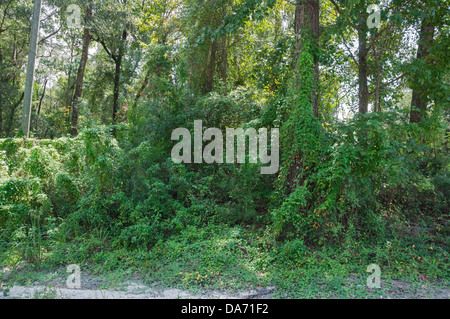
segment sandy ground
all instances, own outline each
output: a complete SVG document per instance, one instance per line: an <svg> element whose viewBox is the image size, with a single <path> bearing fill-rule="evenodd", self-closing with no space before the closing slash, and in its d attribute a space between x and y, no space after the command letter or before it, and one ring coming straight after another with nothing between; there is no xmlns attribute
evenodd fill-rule
<svg viewBox="0 0 450 319"><path fill-rule="evenodd" d="M207 293L195 295L179 289L167 289L155 290L142 284L129 282L123 289L78 289L60 288L48 286L35 286L29 287L19 286L15 286L9 289L7 296L0 296L0 299L33 299L37 298L66 299L245 299L264 298L270 295L273 287L249 291L236 294L230 294L219 291L208 291Z"/></svg>
<svg viewBox="0 0 450 319"><path fill-rule="evenodd" d="M221 291L212 290L197 294L193 294L179 289L154 289L140 283L134 282L128 282L120 288L98 289L72 289L61 287L47 286L37 285L28 287L22 286L16 286L10 287L6 297L0 289L0 299L270 299L275 288L271 287L237 293L233 294ZM387 299L450 299L450 289L444 288L429 287L412 290L408 283L396 281L393 288L383 296L378 298Z"/></svg>
<svg viewBox="0 0 450 319"><path fill-rule="evenodd" d="M122 280L112 286L108 279L84 272L80 289L69 289L66 283L67 278L55 273L51 278L44 279L25 285L15 285L0 283L0 299L271 299L277 287L270 287L233 293L217 290L204 290L195 293L176 288L167 288L157 285L147 285L138 279ZM420 285L396 280L392 280L389 285L382 279L381 283L382 287L388 287L381 296L369 293L366 297L371 298L394 299L450 299L450 289L449 285L426 282ZM350 276L346 281L346 287L360 291L361 287L356 277ZM339 296L330 296L330 298L343 298ZM353 298L358 298L356 293Z"/></svg>

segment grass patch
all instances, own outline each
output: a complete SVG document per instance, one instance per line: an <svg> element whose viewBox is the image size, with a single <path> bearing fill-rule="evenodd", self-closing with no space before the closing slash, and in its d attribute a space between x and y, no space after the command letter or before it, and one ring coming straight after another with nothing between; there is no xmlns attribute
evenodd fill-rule
<svg viewBox="0 0 450 319"><path fill-rule="evenodd" d="M79 263L82 269L82 279L97 280L98 284L89 286L104 289L114 288L120 289L125 281L140 280L154 289L177 288L192 292L207 290L219 290L230 293L264 287L275 286L274 298L376 298L388 295L397 289L398 281L407 282L400 289L405 294L414 294L429 287L439 287L448 288L448 251L438 246L431 247L426 239L406 240L395 239L384 243L372 243L360 241L349 241L340 246L309 247L300 239L281 242L272 242L262 229L222 226L187 229L165 241L161 241L149 250L127 250L123 248L116 250L106 244L93 239L83 247L83 241L73 242L67 246L73 252L62 259L57 259L62 255L49 253L39 266L32 264L22 264L7 274L0 273L0 281L22 285L31 285L38 282L64 284L67 277L64 266L70 263ZM382 288L367 288L367 266L372 263L380 265ZM7 259L1 266L7 267ZM104 250L98 250L99 244Z"/></svg>

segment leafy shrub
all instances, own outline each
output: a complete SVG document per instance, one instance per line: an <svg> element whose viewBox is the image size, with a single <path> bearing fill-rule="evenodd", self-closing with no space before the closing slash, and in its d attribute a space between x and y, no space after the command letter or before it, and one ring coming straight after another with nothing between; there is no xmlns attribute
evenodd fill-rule
<svg viewBox="0 0 450 319"><path fill-rule="evenodd" d="M289 92L286 102L293 105L282 128L282 164L273 203L272 216L274 223L274 231L284 236L305 238L309 243L320 244L341 242L346 234L359 238L368 237L376 241L383 241L392 238L405 220L413 220L424 214L437 216L449 208L448 201L443 195L443 187L448 181L448 160L438 164L425 155L430 151L417 135L418 128L413 125L403 124L402 112L388 112L357 115L347 123L334 123L331 131L321 128L318 119L312 116L310 95L312 87L311 72L311 57L305 49L299 59L299 77L303 86ZM442 145L435 140L437 146Z"/></svg>

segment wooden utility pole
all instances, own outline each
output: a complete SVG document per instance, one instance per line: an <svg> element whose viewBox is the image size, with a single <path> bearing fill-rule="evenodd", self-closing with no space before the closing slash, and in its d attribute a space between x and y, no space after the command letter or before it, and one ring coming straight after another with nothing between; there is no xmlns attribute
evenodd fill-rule
<svg viewBox="0 0 450 319"><path fill-rule="evenodd" d="M32 25L30 39L28 59L25 88L23 109L22 122L21 128L26 138L30 137L29 136L30 124L33 87L35 67L35 63L36 59L37 51L38 38L40 22L41 4L41 0L34 0L34 8L32 20Z"/></svg>

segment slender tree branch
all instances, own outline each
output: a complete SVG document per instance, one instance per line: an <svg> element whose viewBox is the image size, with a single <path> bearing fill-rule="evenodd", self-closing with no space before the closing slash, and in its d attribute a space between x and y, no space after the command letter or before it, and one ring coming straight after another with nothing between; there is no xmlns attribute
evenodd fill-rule
<svg viewBox="0 0 450 319"><path fill-rule="evenodd" d="M41 19L41 23L44 22L54 15L56 12L59 12L59 9L55 9L55 10L45 17L46 18Z"/></svg>
<svg viewBox="0 0 450 319"><path fill-rule="evenodd" d="M345 40L343 35L341 35L343 42L343 43L350 55L352 59L357 66L359 66L359 64L357 60L353 54L351 50L347 44Z"/></svg>
<svg viewBox="0 0 450 319"><path fill-rule="evenodd" d="M383 88L393 83L394 82L399 80L405 76L405 74L401 74L401 75L395 78L388 82L380 84L379 89ZM375 90L370 92L369 91L369 95L373 95L371 94L375 93Z"/></svg>
<svg viewBox="0 0 450 319"><path fill-rule="evenodd" d="M98 38L93 36L92 39L97 42L100 43L108 55L116 62L117 59L116 55L111 52L107 47L104 41Z"/></svg>
<svg viewBox="0 0 450 319"><path fill-rule="evenodd" d="M0 28L0 33L2 33L2 32L7 30L5 29L3 29L3 27L7 13L7 9L8 10L10 5L12 4L12 0L6 5L6 6L3 12L2 23L1 21Z"/></svg>
<svg viewBox="0 0 450 319"><path fill-rule="evenodd" d="M39 41L39 45L40 44L44 42L49 38L53 36L58 33L61 29L62 27L60 26L56 31L43 38Z"/></svg>

